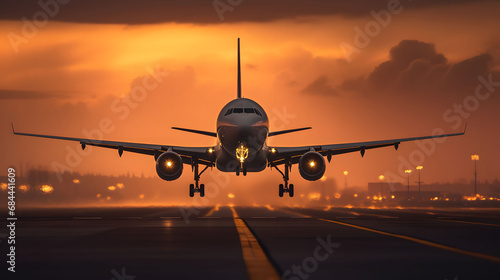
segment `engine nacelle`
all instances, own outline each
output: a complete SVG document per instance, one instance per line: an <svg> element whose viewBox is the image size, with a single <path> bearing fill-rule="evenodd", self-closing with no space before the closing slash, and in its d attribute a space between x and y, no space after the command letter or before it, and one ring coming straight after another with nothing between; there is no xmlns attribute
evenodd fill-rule
<svg viewBox="0 0 500 280"><path fill-rule="evenodd" d="M173 152L164 152L157 158L156 163L156 169L158 176L164 180L169 181L176 180L181 176L183 169L183 162L181 157L177 153Z"/></svg>
<svg viewBox="0 0 500 280"><path fill-rule="evenodd" d="M299 160L299 171L301 176L305 179L310 181L314 181L320 179L324 175L326 168L325 160L322 155L314 151L309 151L301 156Z"/></svg>

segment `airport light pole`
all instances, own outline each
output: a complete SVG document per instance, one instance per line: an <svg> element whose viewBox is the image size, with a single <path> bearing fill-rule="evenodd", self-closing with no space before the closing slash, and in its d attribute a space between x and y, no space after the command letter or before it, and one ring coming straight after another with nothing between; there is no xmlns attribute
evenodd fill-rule
<svg viewBox="0 0 500 280"><path fill-rule="evenodd" d="M421 187L421 171L423 168L423 166L417 166L416 168L418 171L418 199L420 202L421 198L421 193L420 195Z"/></svg>
<svg viewBox="0 0 500 280"><path fill-rule="evenodd" d="M347 183L347 179L348 171L344 171L343 173L345 176L345 190L347 190L347 185L348 187Z"/></svg>
<svg viewBox="0 0 500 280"><path fill-rule="evenodd" d="M475 170L474 174L475 178L474 183L474 195L477 196L477 166L477 162L479 159L479 155L475 154L473 155L471 155L471 160L475 161L474 162Z"/></svg>
<svg viewBox="0 0 500 280"><path fill-rule="evenodd" d="M379 175L378 179L379 179L381 183L380 186L380 196L383 196L384 192L384 185L382 184L385 178L385 176L383 175Z"/></svg>
<svg viewBox="0 0 500 280"><path fill-rule="evenodd" d="M406 199L410 200L410 182L409 177L410 179L410 175L412 172L412 170L405 170L404 172L408 174L407 176L408 178L407 191L408 189L408 198Z"/></svg>

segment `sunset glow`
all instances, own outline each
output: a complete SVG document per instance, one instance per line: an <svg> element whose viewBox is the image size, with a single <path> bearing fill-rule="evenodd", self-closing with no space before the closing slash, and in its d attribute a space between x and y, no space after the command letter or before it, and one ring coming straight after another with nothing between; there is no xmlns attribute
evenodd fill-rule
<svg viewBox="0 0 500 280"><path fill-rule="evenodd" d="M241 37L242 95L261 104L270 118L270 132L310 126L314 129L269 138L268 145L278 147L335 144L459 132L468 126L467 136L439 141L401 144L397 151L392 147L367 150L362 158L359 151L333 156L330 163L326 162L325 183L365 188L369 182L380 181L407 183L406 171L425 164L425 182L468 182L475 178L470 169L470 157L481 155L479 181L500 179L500 170L494 168L500 152L495 146L500 133L496 126L500 119L497 109L500 103L497 86L484 86L482 81L500 81L500 50L498 46L499 2L487 1L438 4L403 2L401 14L393 14L391 21L361 47L356 42L362 37L355 30L364 30L368 23L377 22L370 12L388 8L373 0L352 11L345 6L325 10L293 9L256 18L254 3L242 5L221 20L209 3L200 16L188 17L181 13L153 21L144 14L140 21L134 15L106 13L83 21L74 6L62 7L57 20L51 20L26 42L14 44L6 34L22 34L24 12L3 19L0 28L4 44L0 44L0 100L2 137L0 143L2 158L0 165L3 170L12 165L40 166L54 173L60 171L111 176L122 175L156 177L153 156L136 154L124 151L121 157L108 149L89 147L83 150L81 144L13 136L11 122L20 131L143 143L216 148L216 139L169 129L175 126L214 132L217 115L225 104L236 97L236 39ZM273 169L243 177L229 174L227 188L239 200L261 181L278 186L283 176ZM175 182L162 182L164 193L193 182L190 166L185 164L182 176ZM302 180L294 164L289 178L299 191L319 183ZM217 181L218 171L209 169L201 176L201 182ZM248 147L239 147L238 160L243 163L248 155ZM84 180L76 174L67 180L81 186ZM123 188L110 179L103 187L114 184L115 190ZM168 161L164 164L171 168L175 162ZM271 148L271 154L279 153L279 149ZM146 89L141 96L137 88Z"/></svg>

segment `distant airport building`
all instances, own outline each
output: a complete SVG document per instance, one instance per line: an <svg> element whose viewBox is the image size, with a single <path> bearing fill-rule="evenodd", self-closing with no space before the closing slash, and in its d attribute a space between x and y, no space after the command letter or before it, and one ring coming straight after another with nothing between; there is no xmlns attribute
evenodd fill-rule
<svg viewBox="0 0 500 280"><path fill-rule="evenodd" d="M369 182L368 185L368 195L371 196L387 196L385 197L391 196L391 193L394 192L399 191L403 191L408 190L406 186L396 182Z"/></svg>

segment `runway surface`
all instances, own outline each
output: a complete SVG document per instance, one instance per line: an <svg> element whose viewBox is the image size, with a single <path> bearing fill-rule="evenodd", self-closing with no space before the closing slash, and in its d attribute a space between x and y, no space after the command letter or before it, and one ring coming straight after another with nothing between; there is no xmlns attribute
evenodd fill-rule
<svg viewBox="0 0 500 280"><path fill-rule="evenodd" d="M500 266L500 209L387 209L337 208L323 209L218 206L201 208L187 207L53 209L33 209L19 212L16 227L16 273L8 273L6 261L6 226L1 227L1 279L137 279L379 279L497 279Z"/></svg>

